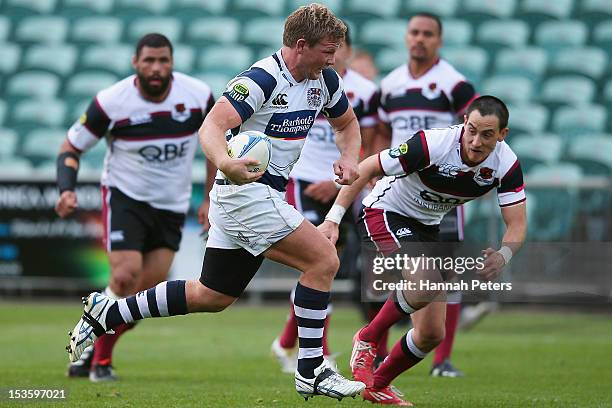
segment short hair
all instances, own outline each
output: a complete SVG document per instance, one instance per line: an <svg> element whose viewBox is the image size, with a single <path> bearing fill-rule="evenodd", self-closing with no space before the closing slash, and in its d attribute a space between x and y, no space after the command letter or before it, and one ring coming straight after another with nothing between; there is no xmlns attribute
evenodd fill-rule
<svg viewBox="0 0 612 408"><path fill-rule="evenodd" d="M317 3L313 3L306 6L302 6L289 15L285 22L283 37L283 44L288 47L293 47L299 39L304 39L309 46L313 46L322 40L327 39L339 42L344 39L347 28L345 24L333 14L330 9Z"/></svg>
<svg viewBox="0 0 612 408"><path fill-rule="evenodd" d="M167 37L162 34L158 33L149 33L140 38L136 46L136 57L139 57L143 47L145 46L154 48L169 47L171 56L173 53L173 47L170 41Z"/></svg>
<svg viewBox="0 0 612 408"><path fill-rule="evenodd" d="M469 116L473 111L477 110L482 116L493 115L497 116L499 123L499 131L507 127L509 119L509 112L507 107L504 102L495 96L487 95L483 95L474 100L468 107L465 114L469 117Z"/></svg>
<svg viewBox="0 0 612 408"><path fill-rule="evenodd" d="M413 19L411 18L418 17L422 17L429 18L433 20L437 23L439 30L439 34L440 38L442 36L443 28L442 22L439 16L433 13L427 12L419 12L411 16L409 21Z"/></svg>
<svg viewBox="0 0 612 408"><path fill-rule="evenodd" d="M346 29L344 37L344 39L346 46L351 47L352 45L352 40L350 34L350 30L348 26L349 25L346 25Z"/></svg>

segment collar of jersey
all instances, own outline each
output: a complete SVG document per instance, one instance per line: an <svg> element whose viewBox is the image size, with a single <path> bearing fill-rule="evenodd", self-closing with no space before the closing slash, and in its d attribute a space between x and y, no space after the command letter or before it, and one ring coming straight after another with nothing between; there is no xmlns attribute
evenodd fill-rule
<svg viewBox="0 0 612 408"><path fill-rule="evenodd" d="M276 54L278 58L279 64L280 62L280 67L284 77L290 82L290 85L297 85L298 83L291 74L285 63L285 62L282 56L281 50L279 49Z"/></svg>

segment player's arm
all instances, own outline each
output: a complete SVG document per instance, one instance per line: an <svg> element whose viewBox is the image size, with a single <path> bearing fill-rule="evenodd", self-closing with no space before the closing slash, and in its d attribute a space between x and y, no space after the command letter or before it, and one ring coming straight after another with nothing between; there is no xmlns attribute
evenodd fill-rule
<svg viewBox="0 0 612 408"><path fill-rule="evenodd" d="M334 130L336 135L336 144L341 154L340 159L334 163L334 172L339 177L335 181L340 184L346 185L352 183L358 176L357 167L361 145L361 137L359 124L356 116L353 111L352 107L349 105L344 113L337 117L327 117Z"/></svg>
<svg viewBox="0 0 612 408"><path fill-rule="evenodd" d="M205 119L199 131L199 137L202 148L206 157L213 165L224 173L228 179L235 183L240 185L255 181L263 175L263 172L252 173L248 171L247 165L258 164L257 160L249 158L231 159L228 154L225 134L227 130L235 128L242 124L242 119L240 115L224 95L215 104Z"/></svg>
<svg viewBox="0 0 612 408"><path fill-rule="evenodd" d="M488 248L482 252L486 257L484 267L477 275L486 280L492 280L498 277L504 266L508 264L510 260L520 249L525 239L527 231L526 202L524 201L518 204L501 208L502 217L506 226L506 230L502 239L502 246L497 250L492 248Z"/></svg>
<svg viewBox="0 0 612 408"><path fill-rule="evenodd" d="M56 171L57 183L60 195L55 207L55 211L61 218L65 218L76 210L78 206L75 190L77 179L81 152L77 149L66 139L61 146L59 154L57 158L57 167Z"/></svg>

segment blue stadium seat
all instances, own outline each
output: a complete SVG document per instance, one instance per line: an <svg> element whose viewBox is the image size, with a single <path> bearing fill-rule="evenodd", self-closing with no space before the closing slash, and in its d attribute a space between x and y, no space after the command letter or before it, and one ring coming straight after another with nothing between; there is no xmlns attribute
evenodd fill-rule
<svg viewBox="0 0 612 408"><path fill-rule="evenodd" d="M460 15L461 18L465 18L473 23L478 23L484 20L491 19L504 19L511 18L515 11L517 4L517 0L498 0L494 1L486 0L464 0Z"/></svg>
<svg viewBox="0 0 612 408"><path fill-rule="evenodd" d="M585 23L573 20L575 21L557 21L545 22L538 26L535 32L535 43L553 53L565 47L576 47L585 45L588 35L588 29Z"/></svg>
<svg viewBox="0 0 612 408"><path fill-rule="evenodd" d="M500 51L497 55L495 62L495 74L511 74L524 76L532 80L537 81L542 77L546 70L548 58L547 54L541 47L527 47L516 49L505 49Z"/></svg>
<svg viewBox="0 0 612 408"><path fill-rule="evenodd" d="M219 46L214 46L206 48L199 54L197 66L199 70L212 73L222 73L233 77L239 73L248 69L253 62L253 53L251 49L245 46L236 45L231 47Z"/></svg>
<svg viewBox="0 0 612 408"><path fill-rule="evenodd" d="M122 44L116 44L112 45L99 45L87 47L83 52L80 59L81 69L105 70L117 75L124 76L132 73L131 60L135 50L133 46Z"/></svg>
<svg viewBox="0 0 612 408"><path fill-rule="evenodd" d="M321 0L316 3L322 4L326 6L332 10L336 15L343 16L342 12L342 0ZM312 0L288 0L287 9L287 15L289 14L298 8L309 4L313 2Z"/></svg>
<svg viewBox="0 0 612 408"><path fill-rule="evenodd" d="M16 131L12 129L0 127L0 162L9 157L14 156L17 150L18 140L18 135Z"/></svg>
<svg viewBox="0 0 612 408"><path fill-rule="evenodd" d="M509 122L510 133L512 136L519 133L538 134L544 132L548 124L550 115L548 109L544 106L536 104L523 104L521 105L512 105L508 106L510 115Z"/></svg>
<svg viewBox="0 0 612 408"><path fill-rule="evenodd" d="M231 75L216 73L205 72L203 73L195 74L194 76L208 84L211 88L213 92L213 96L217 99L223 94L229 81L232 79L233 75Z"/></svg>
<svg viewBox="0 0 612 408"><path fill-rule="evenodd" d="M0 42L4 42L8 40L11 31L11 20L6 16L0 15Z"/></svg>
<svg viewBox="0 0 612 408"><path fill-rule="evenodd" d="M1 13L13 19L19 19L26 16L49 14L53 12L56 8L58 0L5 0L4 8Z"/></svg>
<svg viewBox="0 0 612 408"><path fill-rule="evenodd" d="M542 164L550 165L558 163L561 157L564 143L562 138L554 134L542 134L538 133L536 134L519 136L508 141L509 145L516 154L519 159L523 172L528 173L535 165Z"/></svg>
<svg viewBox="0 0 612 408"><path fill-rule="evenodd" d="M185 34L186 40L190 45L207 46L213 44L232 44L238 42L240 30L240 24L236 19L229 17L207 17L195 19L189 23Z"/></svg>
<svg viewBox="0 0 612 408"><path fill-rule="evenodd" d="M443 20L443 34L444 46L451 47L469 45L472 39L473 33L472 25L467 21L459 19L450 19L448 20Z"/></svg>
<svg viewBox="0 0 612 408"><path fill-rule="evenodd" d="M609 57L612 58L612 19L600 23L593 29L593 37L592 44L597 46L606 51L607 51Z"/></svg>
<svg viewBox="0 0 612 408"><path fill-rule="evenodd" d="M195 52L194 48L189 45L181 44L173 44L173 53L174 69L178 71L183 73L190 74L194 67L195 56Z"/></svg>
<svg viewBox="0 0 612 408"><path fill-rule="evenodd" d="M278 48L268 47L264 47L266 48L261 48L254 59L254 61L257 61L268 57L272 55L278 51Z"/></svg>
<svg viewBox="0 0 612 408"><path fill-rule="evenodd" d="M574 107L562 107L557 110L553 116L552 127L555 132L569 139L578 136L605 132L607 112L604 106L598 105L582 105Z"/></svg>
<svg viewBox="0 0 612 408"><path fill-rule="evenodd" d="M109 44L118 43L121 38L124 24L122 20L111 16L92 16L80 18L74 21L71 36L72 41L79 44L89 44L93 43L104 44Z"/></svg>
<svg viewBox="0 0 612 408"><path fill-rule="evenodd" d="M0 128L4 125L7 114L8 109L7 104L4 100L0 99Z"/></svg>
<svg viewBox="0 0 612 408"><path fill-rule="evenodd" d="M607 108L611 113L612 111L612 80L608 80L606 84L604 86L602 91L601 100L603 104L607 106ZM612 127L610 127L611 132L612 131Z"/></svg>
<svg viewBox="0 0 612 408"><path fill-rule="evenodd" d="M20 22L15 31L15 40L22 43L63 43L67 37L68 31L68 21L64 18L60 16L34 16L25 18Z"/></svg>
<svg viewBox="0 0 612 408"><path fill-rule="evenodd" d="M375 60L375 65L380 71L382 75L387 73L401 65L407 63L408 53L405 47L399 48L386 48L382 50L376 55Z"/></svg>
<svg viewBox="0 0 612 408"><path fill-rule="evenodd" d="M593 23L602 21L612 19L612 3L608 0L582 0L578 2L579 6L577 16L581 19L586 21L592 24Z"/></svg>
<svg viewBox="0 0 612 408"><path fill-rule="evenodd" d="M585 76L595 80L602 78L608 63L608 56L603 50L597 47L582 47L578 48L569 48L561 50L554 56L549 68L551 74L576 74Z"/></svg>
<svg viewBox="0 0 612 408"><path fill-rule="evenodd" d="M56 99L26 99L15 104L11 117L11 123L17 127L23 129L28 127L41 126L56 127L63 126L66 113L66 105L62 100Z"/></svg>
<svg viewBox="0 0 612 408"><path fill-rule="evenodd" d="M579 76L560 76L549 79L543 83L540 95L540 101L550 107L557 107L561 105L579 105L589 103L594 100L596 90L595 83L590 79Z"/></svg>
<svg viewBox="0 0 612 408"><path fill-rule="evenodd" d="M443 18L449 18L455 16L459 4L459 0L439 0L435 1L427 0L407 0L405 3L406 6L404 15L409 16L417 12L428 12L433 13Z"/></svg>
<svg viewBox="0 0 612 408"><path fill-rule="evenodd" d="M26 177L32 177L33 167L31 163L28 159L21 157L9 156L4 158L0 159L0 172L5 178L10 179L10 177L17 177L21 178Z"/></svg>
<svg viewBox="0 0 612 408"><path fill-rule="evenodd" d="M242 18L255 17L261 17L265 16L272 17L280 17L284 15L285 7L285 0L234 0L231 8L232 12L231 14Z"/></svg>
<svg viewBox="0 0 612 408"><path fill-rule="evenodd" d="M500 98L509 104L515 104L517 105L524 104L530 101L534 90L532 81L524 77L513 75L497 75L489 77L485 82L484 80L482 93L494 95Z"/></svg>
<svg viewBox="0 0 612 408"><path fill-rule="evenodd" d="M163 15L169 10L171 2L170 0L115 0L115 13L126 15L124 14L145 15Z"/></svg>
<svg viewBox="0 0 612 408"><path fill-rule="evenodd" d="M110 86L118 80L117 76L104 71L94 72L81 72L76 74L68 79L65 88L64 94L68 99L75 100L81 100L84 98L93 98L97 93L97 92Z"/></svg>
<svg viewBox="0 0 612 408"><path fill-rule="evenodd" d="M91 17L94 14L102 15L106 14L110 14L113 9L114 1L116 0L63 0L59 13L63 16L77 20L79 18Z"/></svg>
<svg viewBox="0 0 612 408"><path fill-rule="evenodd" d="M372 19L372 20L364 22L360 31L360 43L368 48L389 47L395 47L399 48L405 46L405 37L407 29L407 20L391 19Z"/></svg>
<svg viewBox="0 0 612 408"><path fill-rule="evenodd" d="M172 43L177 42L181 39L182 24L179 19L172 17L143 17L134 20L127 26L127 38L129 42L136 43L140 38L146 34L154 32L164 34Z"/></svg>
<svg viewBox="0 0 612 408"><path fill-rule="evenodd" d="M40 128L28 132L25 136L21 148L21 154L29 159L36 164L45 159L53 159L56 157L61 145L66 137L66 130L58 128Z"/></svg>
<svg viewBox="0 0 612 408"><path fill-rule="evenodd" d="M168 12L168 13L178 18L185 23L187 23L193 19L200 18L206 16L217 16L222 17L225 15L231 15L227 12L229 0L172 0L172 6Z"/></svg>
<svg viewBox="0 0 612 408"><path fill-rule="evenodd" d="M278 18L256 18L245 23L242 39L243 43L255 46L264 46L280 48L282 45L282 39L284 28L284 19Z"/></svg>
<svg viewBox="0 0 612 408"><path fill-rule="evenodd" d="M608 177L612 174L612 135L592 135L592 137L575 139L568 142L569 146L567 150L567 158L573 162L579 165L585 174L596 175L602 175Z"/></svg>
<svg viewBox="0 0 612 408"><path fill-rule="evenodd" d="M60 87L60 80L57 75L48 72L34 71L28 71L24 72L20 72L10 77L5 88L5 97L20 98L26 97L53 98L57 95Z"/></svg>
<svg viewBox="0 0 612 408"><path fill-rule="evenodd" d="M25 69L35 69L53 72L61 76L65 76L72 73L76 65L77 57L77 51L76 46L64 44L58 45L36 45L29 47L23 58L22 67Z"/></svg>
<svg viewBox="0 0 612 408"><path fill-rule="evenodd" d="M529 39L530 30L528 24L520 20L496 20L483 22L478 28L476 37L479 44L490 51L496 51L501 47L508 47L519 48L525 46Z"/></svg>
<svg viewBox="0 0 612 408"><path fill-rule="evenodd" d="M537 185L538 189L534 187L529 190L537 198L537 208L529 228L533 233L534 240L554 241L568 239L579 208L579 195L576 187L582 179L583 173L577 165L568 163L551 165L536 165L526 176L526 185Z"/></svg>
<svg viewBox="0 0 612 408"><path fill-rule="evenodd" d="M392 18L398 15L400 7L400 0L387 0L378 2L374 2L370 0L351 0L346 2L345 2L342 15L350 19L359 21L371 18Z"/></svg>
<svg viewBox="0 0 612 408"><path fill-rule="evenodd" d="M4 76L12 73L16 71L19 65L20 60L22 51L20 46L16 44L8 43L0 43L0 75Z"/></svg>
<svg viewBox="0 0 612 408"><path fill-rule="evenodd" d="M488 63L488 54L483 48L466 46L462 47L444 48L441 56L449 62L472 83L479 83L486 71Z"/></svg>
<svg viewBox="0 0 612 408"><path fill-rule="evenodd" d="M573 6L573 0L523 0L518 8L516 15L521 18L531 23L536 23L553 19L560 20L569 18L571 14Z"/></svg>

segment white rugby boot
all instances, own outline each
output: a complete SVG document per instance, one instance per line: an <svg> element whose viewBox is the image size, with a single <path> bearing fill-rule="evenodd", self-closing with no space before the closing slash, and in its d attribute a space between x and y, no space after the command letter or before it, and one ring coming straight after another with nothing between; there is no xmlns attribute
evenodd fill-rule
<svg viewBox="0 0 612 408"><path fill-rule="evenodd" d="M366 385L361 382L349 380L329 367L328 363L325 359L322 364L314 370L315 378L308 379L301 376L296 369L295 378L296 391L306 400L316 395L324 395L329 397L338 399L340 401L345 397L354 397L359 394L365 389Z"/></svg>

